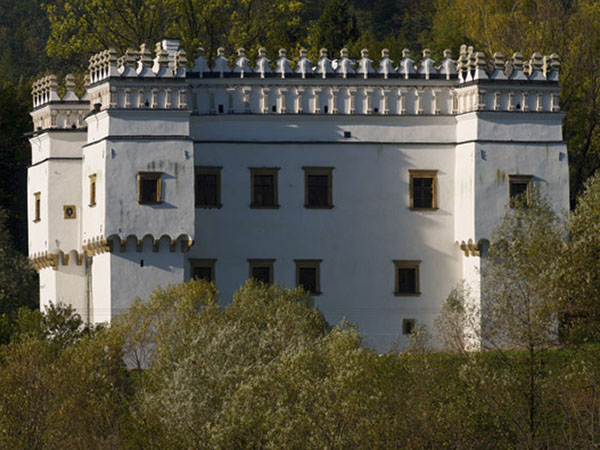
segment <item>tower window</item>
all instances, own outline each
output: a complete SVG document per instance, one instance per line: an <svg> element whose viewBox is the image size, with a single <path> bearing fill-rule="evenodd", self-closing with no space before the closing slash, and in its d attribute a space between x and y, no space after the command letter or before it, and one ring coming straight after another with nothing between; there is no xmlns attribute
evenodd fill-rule
<svg viewBox="0 0 600 450"><path fill-rule="evenodd" d="M322 260L318 259L314 260L302 259L295 260L296 266L296 286L302 286L307 291L314 295L321 295L320 282L320 264Z"/></svg>
<svg viewBox="0 0 600 450"><path fill-rule="evenodd" d="M215 265L216 259L190 259L190 275L192 279L200 279L212 282L216 281L215 280Z"/></svg>
<svg viewBox="0 0 600 450"><path fill-rule="evenodd" d="M272 284L274 279L274 265L275 259L248 259L249 265L249 277L266 284Z"/></svg>
<svg viewBox="0 0 600 450"><path fill-rule="evenodd" d="M394 260L395 274L395 289L394 294L397 296L416 296L420 295L419 270L420 261L416 260Z"/></svg>
<svg viewBox="0 0 600 450"><path fill-rule="evenodd" d="M89 186L90 190L89 205L90 207L94 207L96 204L96 174L94 174L89 176L90 185Z"/></svg>
<svg viewBox="0 0 600 450"><path fill-rule="evenodd" d="M510 207L513 208L521 201L524 205L529 206L531 201L532 181L532 175L509 175L509 197Z"/></svg>
<svg viewBox="0 0 600 450"><path fill-rule="evenodd" d="M220 187L221 181L220 179L221 167L196 167L195 178L195 206L201 208L221 208L221 191Z"/></svg>
<svg viewBox="0 0 600 450"><path fill-rule="evenodd" d="M251 208L278 208L277 178L278 168L251 168Z"/></svg>
<svg viewBox="0 0 600 450"><path fill-rule="evenodd" d="M410 198L410 210L435 210L438 208L437 201L437 170L409 170Z"/></svg>
<svg viewBox="0 0 600 450"><path fill-rule="evenodd" d="M41 218L41 194L42 193L38 192L34 194L34 218L33 222L38 223L36 222L40 222Z"/></svg>
<svg viewBox="0 0 600 450"><path fill-rule="evenodd" d="M313 209L328 209L333 208L332 195L332 175L333 167L303 167L305 175L305 207Z"/></svg>
<svg viewBox="0 0 600 450"><path fill-rule="evenodd" d="M157 204L161 202L162 198L162 187L161 172L138 172L138 202L141 204Z"/></svg>
<svg viewBox="0 0 600 450"><path fill-rule="evenodd" d="M408 335L412 334L415 328L415 319L403 319L402 324L402 334L404 335Z"/></svg>

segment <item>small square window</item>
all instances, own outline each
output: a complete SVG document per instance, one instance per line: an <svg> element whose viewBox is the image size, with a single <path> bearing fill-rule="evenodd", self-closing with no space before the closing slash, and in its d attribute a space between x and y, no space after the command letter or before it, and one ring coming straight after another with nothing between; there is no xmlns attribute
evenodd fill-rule
<svg viewBox="0 0 600 450"><path fill-rule="evenodd" d="M279 168L251 168L251 208L263 208L270 209L278 208L277 175Z"/></svg>
<svg viewBox="0 0 600 450"><path fill-rule="evenodd" d="M195 206L201 208L221 208L221 167L196 167L195 172Z"/></svg>
<svg viewBox="0 0 600 450"><path fill-rule="evenodd" d="M395 274L395 289L394 294L397 296L416 296L420 295L419 276L419 269L420 261L416 260L394 260Z"/></svg>
<svg viewBox="0 0 600 450"><path fill-rule="evenodd" d="M320 282L320 264L322 260L318 259L313 260L305 259L295 259L296 267L296 286L302 286L307 291L314 295L321 295Z"/></svg>
<svg viewBox="0 0 600 450"><path fill-rule="evenodd" d="M42 193L38 192L34 194L34 217L33 222L36 223L41 221L41 194Z"/></svg>
<svg viewBox="0 0 600 450"><path fill-rule="evenodd" d="M64 205L63 207L64 219L75 219L76 217L76 206L74 205Z"/></svg>
<svg viewBox="0 0 600 450"><path fill-rule="evenodd" d="M249 265L249 277L266 284L272 284L274 279L274 265L275 259L248 259Z"/></svg>
<svg viewBox="0 0 600 450"><path fill-rule="evenodd" d="M333 208L332 195L332 175L333 167L303 167L305 175L305 207L313 209L328 209Z"/></svg>
<svg viewBox="0 0 600 450"><path fill-rule="evenodd" d="M437 170L409 170L410 198L410 210L434 210L438 209L437 200Z"/></svg>
<svg viewBox="0 0 600 450"><path fill-rule="evenodd" d="M513 208L518 204L519 200L524 201L525 206L529 206L531 201L532 183L533 176L529 175L509 175L509 203L511 208Z"/></svg>
<svg viewBox="0 0 600 450"><path fill-rule="evenodd" d="M215 265L216 259L190 259L190 275L191 279L200 279L212 282L216 281L215 280Z"/></svg>
<svg viewBox="0 0 600 450"><path fill-rule="evenodd" d="M162 187L161 172L138 172L138 202L141 204L157 204L161 202L162 196Z"/></svg>
<svg viewBox="0 0 600 450"><path fill-rule="evenodd" d="M96 206L96 174L94 174L89 176L89 186L90 190L89 201L89 206L92 207Z"/></svg>
<svg viewBox="0 0 600 450"><path fill-rule="evenodd" d="M415 328L415 319L403 319L402 324L402 334L404 335L408 335L412 334Z"/></svg>

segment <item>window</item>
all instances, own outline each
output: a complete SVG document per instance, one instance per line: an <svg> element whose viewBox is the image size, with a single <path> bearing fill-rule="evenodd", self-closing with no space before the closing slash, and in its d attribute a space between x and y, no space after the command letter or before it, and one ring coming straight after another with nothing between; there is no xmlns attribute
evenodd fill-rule
<svg viewBox="0 0 600 450"><path fill-rule="evenodd" d="M509 175L509 197L510 207L514 208L519 198L521 198L525 205L529 206L531 200L532 182L532 175Z"/></svg>
<svg viewBox="0 0 600 450"><path fill-rule="evenodd" d="M415 319L403 319L402 324L402 334L405 335L411 335L415 328Z"/></svg>
<svg viewBox="0 0 600 450"><path fill-rule="evenodd" d="M278 208L277 179L278 168L251 168L251 208Z"/></svg>
<svg viewBox="0 0 600 450"><path fill-rule="evenodd" d="M249 265L249 277L266 284L272 284L274 279L274 271L273 266L276 259L248 259Z"/></svg>
<svg viewBox="0 0 600 450"><path fill-rule="evenodd" d="M162 194L162 187L161 172L138 172L138 202L141 204L157 204L161 202Z"/></svg>
<svg viewBox="0 0 600 450"><path fill-rule="evenodd" d="M96 174L94 174L89 176L90 186L90 193L89 206L93 208L96 204Z"/></svg>
<svg viewBox="0 0 600 450"><path fill-rule="evenodd" d="M40 222L41 218L41 194L42 193L38 192L34 194L34 218L33 222L38 223L36 222Z"/></svg>
<svg viewBox="0 0 600 450"><path fill-rule="evenodd" d="M64 205L63 207L64 219L75 219L76 217L76 206L74 205Z"/></svg>
<svg viewBox="0 0 600 450"><path fill-rule="evenodd" d="M435 210L438 208L437 201L437 170L409 170L410 198L410 210Z"/></svg>
<svg viewBox="0 0 600 450"><path fill-rule="evenodd" d="M296 267L296 286L302 286L307 291L314 295L321 295L320 284L320 264L322 260L318 259L314 260L304 259L295 259Z"/></svg>
<svg viewBox="0 0 600 450"><path fill-rule="evenodd" d="M333 208L332 195L332 167L303 167L305 175L305 208L324 209Z"/></svg>
<svg viewBox="0 0 600 450"><path fill-rule="evenodd" d="M215 265L216 259L190 259L190 277L193 279L200 279L213 282L215 281Z"/></svg>
<svg viewBox="0 0 600 450"><path fill-rule="evenodd" d="M420 295L419 278L419 267L420 261L416 260L394 260L395 274L395 290L394 294L398 296L416 296Z"/></svg>
<svg viewBox="0 0 600 450"><path fill-rule="evenodd" d="M221 191L220 186L221 182L220 178L221 167L195 167L195 206L199 208L221 208Z"/></svg>

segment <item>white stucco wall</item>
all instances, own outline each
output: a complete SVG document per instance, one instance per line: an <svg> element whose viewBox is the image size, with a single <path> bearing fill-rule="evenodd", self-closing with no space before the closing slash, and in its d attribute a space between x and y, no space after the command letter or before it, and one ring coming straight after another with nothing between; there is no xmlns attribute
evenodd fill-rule
<svg viewBox="0 0 600 450"><path fill-rule="evenodd" d="M216 258L216 282L224 300L228 302L233 292L249 277L248 258L275 258L274 281L287 286L295 286L295 259L321 259L321 296L316 297L316 303L333 325L344 318L358 324L360 332L366 334L369 342L381 350L386 350L398 337L402 345L401 326L403 318L415 318L431 328L441 303L461 274L461 254L454 242L454 146L414 146L366 144L243 144L200 144L196 145L196 165L222 166L222 209L196 209L197 242L188 254L189 258ZM304 209L304 173L301 166L333 166L333 210ZM409 211L409 169L438 169L439 211L423 212ZM278 167L279 210L250 209L250 167ZM421 260L420 273L421 297L394 297L395 279L393 259Z"/></svg>

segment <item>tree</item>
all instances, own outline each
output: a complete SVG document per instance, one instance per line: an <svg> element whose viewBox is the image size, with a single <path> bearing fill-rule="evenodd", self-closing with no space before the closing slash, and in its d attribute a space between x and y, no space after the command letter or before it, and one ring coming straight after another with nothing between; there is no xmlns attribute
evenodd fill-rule
<svg viewBox="0 0 600 450"><path fill-rule="evenodd" d="M38 295L38 286L36 273L27 257L16 251L13 247L7 224L7 214L0 208L0 314L12 314L16 313L17 309L22 306L27 306L31 308L37 308L39 304Z"/></svg>
<svg viewBox="0 0 600 450"><path fill-rule="evenodd" d="M553 282L566 241L560 221L548 202L535 190L529 205L523 195L517 198L492 234L488 254L482 259L481 280L481 305L473 310L468 289L459 288L450 295L444 308L446 316L438 320L446 334L445 341L460 349L464 342L454 334L450 334L448 325L467 324L467 329L479 332L478 338L484 350L491 350L483 360L475 361L471 374L485 392L485 396L510 429L529 448L536 448L539 442L544 393L542 388L547 350L558 345L558 304ZM511 386L510 392L498 386ZM472 317L475 312L480 317Z"/></svg>
<svg viewBox="0 0 600 450"><path fill-rule="evenodd" d="M171 8L166 0L58 0L60 1L45 4L44 7L48 15L51 33L47 45L47 51L50 56L66 60L76 56L80 65L86 64L88 55L109 48L115 48L122 53L128 48L138 48L143 43L152 43L164 38L166 27L171 19Z"/></svg>
<svg viewBox="0 0 600 450"><path fill-rule="evenodd" d="M597 342L600 338L600 271L599 257L600 253L600 171L587 181L583 194L579 196L576 207L568 221L569 243L562 256L553 287L557 290L564 321L562 331L563 339L571 343L581 343L589 341Z"/></svg>
<svg viewBox="0 0 600 450"><path fill-rule="evenodd" d="M350 45L359 35L355 16L348 0L328 0L322 14L312 28L310 36L311 54L314 59L318 58L318 53L320 48L326 48L337 57L337 52L345 46Z"/></svg>

